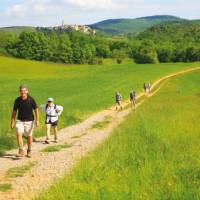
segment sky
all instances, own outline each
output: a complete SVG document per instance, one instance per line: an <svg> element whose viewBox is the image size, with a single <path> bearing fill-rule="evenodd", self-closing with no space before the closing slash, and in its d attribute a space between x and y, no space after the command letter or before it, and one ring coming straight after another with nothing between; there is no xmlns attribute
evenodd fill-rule
<svg viewBox="0 0 200 200"><path fill-rule="evenodd" d="M183 0L0 0L0 27L15 26L53 26L60 25L63 19L66 24L90 24L107 19L124 18L132 18L155 15L160 15L164 14L178 16L183 18L192 19L200 19L200 0L189 0L191 1Z"/></svg>

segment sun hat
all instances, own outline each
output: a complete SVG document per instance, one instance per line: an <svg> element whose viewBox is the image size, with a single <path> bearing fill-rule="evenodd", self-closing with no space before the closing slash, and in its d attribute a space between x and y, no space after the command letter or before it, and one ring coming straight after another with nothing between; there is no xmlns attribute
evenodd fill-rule
<svg viewBox="0 0 200 200"><path fill-rule="evenodd" d="M48 102L53 102L54 101L53 98L49 97L51 98L48 98Z"/></svg>

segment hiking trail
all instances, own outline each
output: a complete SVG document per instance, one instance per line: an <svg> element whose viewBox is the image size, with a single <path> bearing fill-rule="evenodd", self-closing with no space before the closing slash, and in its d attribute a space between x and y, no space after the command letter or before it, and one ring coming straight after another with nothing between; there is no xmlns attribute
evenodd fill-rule
<svg viewBox="0 0 200 200"><path fill-rule="evenodd" d="M66 174L69 174L78 161L88 153L93 150L109 136L112 132L126 117L133 109L127 105L130 104L129 100L123 102L123 110L115 112L115 106L105 110L95 113L84 121L78 124L70 126L59 131L59 140L58 144L52 143L48 145L43 144L45 137L38 138L36 143L33 143L32 154L32 158L26 158L18 159L15 157L17 149L6 152L3 156L0 156L0 185L8 183L12 185L11 189L4 192L0 192L0 200L7 200L30 199L34 197L54 183L59 178ZM146 101L150 97L156 94L162 86L165 81L175 76L181 75L190 72L200 70L200 67L196 67L171 74L161 78L152 84L151 91L153 92L147 93L142 92L137 95L137 99L141 99L143 97L148 97L143 99L136 104L136 108ZM12 177L8 176L8 170L14 168L19 169L23 166L29 166L31 168L25 172L22 176ZM61 148L57 151L49 152L44 152L44 149L51 147L53 148L56 146ZM103 126L98 129L98 123Z"/></svg>

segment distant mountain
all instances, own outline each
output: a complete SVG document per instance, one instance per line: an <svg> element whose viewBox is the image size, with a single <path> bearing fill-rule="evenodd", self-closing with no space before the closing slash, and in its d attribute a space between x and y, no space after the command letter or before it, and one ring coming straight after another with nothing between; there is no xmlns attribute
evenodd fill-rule
<svg viewBox="0 0 200 200"><path fill-rule="evenodd" d="M103 21L90 25L89 26L99 31L100 32L110 34L118 34L137 33L143 31L153 26L163 22L170 21L184 21L186 20L178 17L167 15L156 15L154 16L150 16L132 19L110 19Z"/></svg>

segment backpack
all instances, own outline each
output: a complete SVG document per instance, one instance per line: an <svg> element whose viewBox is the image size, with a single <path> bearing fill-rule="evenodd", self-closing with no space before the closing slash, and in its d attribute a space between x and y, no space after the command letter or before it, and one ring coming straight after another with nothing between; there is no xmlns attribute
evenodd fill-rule
<svg viewBox="0 0 200 200"><path fill-rule="evenodd" d="M46 113L48 106L48 104L46 104L45 111ZM59 113L56 111L56 105L54 105L54 110L57 112L55 113ZM48 115L46 114L46 116L50 116ZM51 116L49 117L53 117L55 116Z"/></svg>

